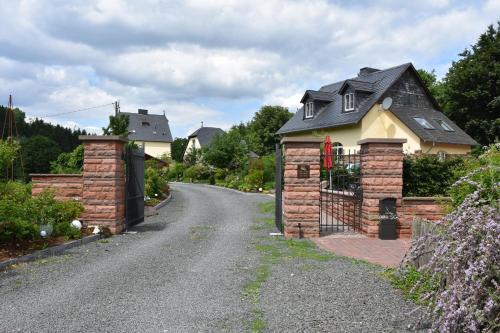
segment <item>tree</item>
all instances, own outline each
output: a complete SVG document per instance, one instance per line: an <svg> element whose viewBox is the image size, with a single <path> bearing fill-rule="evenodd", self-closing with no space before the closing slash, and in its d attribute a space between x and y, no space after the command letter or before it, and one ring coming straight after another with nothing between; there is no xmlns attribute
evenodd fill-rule
<svg viewBox="0 0 500 333"><path fill-rule="evenodd" d="M247 138L250 148L260 155L265 155L275 151L275 143L279 142L279 137L276 133L293 115L287 108L280 106L271 106L267 105L262 107L258 112L256 112L253 118L248 125L248 133Z"/></svg>
<svg viewBox="0 0 500 333"><path fill-rule="evenodd" d="M172 141L171 152L171 157L174 161L179 162L179 163L183 161L183 155L188 143L188 139L184 138L175 138L173 142Z"/></svg>
<svg viewBox="0 0 500 333"><path fill-rule="evenodd" d="M84 149L83 145L78 145L72 152L66 153L62 153L58 156L56 161L52 161L50 164L51 173L63 174L64 173L79 173L83 170L84 153Z"/></svg>
<svg viewBox="0 0 500 333"><path fill-rule="evenodd" d="M458 55L462 58L453 63L443 81L443 107L446 115L476 140L483 145L487 145L496 141L500 136L500 20L496 29L491 24L485 33L480 36L476 44Z"/></svg>
<svg viewBox="0 0 500 333"><path fill-rule="evenodd" d="M200 162L201 162L202 157L202 153L201 149L198 149L194 147L192 147L187 153L184 162L187 166L192 166L197 164Z"/></svg>
<svg viewBox="0 0 500 333"><path fill-rule="evenodd" d="M20 146L18 142L17 141L13 141L1 140L0 138L0 172L5 172L6 168L13 163L14 159L15 159Z"/></svg>
<svg viewBox="0 0 500 333"><path fill-rule="evenodd" d="M128 137L129 116L125 114L121 113L117 115L109 117L109 124L106 128L102 128L104 136L105 135L116 135Z"/></svg>
<svg viewBox="0 0 500 333"><path fill-rule="evenodd" d="M29 174L32 173L48 173L50 170L50 162L56 160L61 151L57 143L53 140L44 136L37 135L27 139L21 143L24 168L25 173Z"/></svg>
<svg viewBox="0 0 500 333"><path fill-rule="evenodd" d="M244 136L242 136L237 126L227 132L216 135L210 145L203 150L203 161L215 167L220 168L236 169L247 165L248 155L249 149Z"/></svg>

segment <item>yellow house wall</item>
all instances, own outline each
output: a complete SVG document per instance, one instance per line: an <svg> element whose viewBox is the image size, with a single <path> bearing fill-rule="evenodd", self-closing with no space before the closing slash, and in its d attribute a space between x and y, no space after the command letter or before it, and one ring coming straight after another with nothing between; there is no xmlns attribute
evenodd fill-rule
<svg viewBox="0 0 500 333"><path fill-rule="evenodd" d="M345 151L350 150L354 150L359 151L360 147L356 144L359 140L369 138L404 138L408 140L403 146L404 152L410 154L417 152L429 154L435 154L440 151L444 151L448 154L469 154L471 149L469 145L463 145L445 144L437 143L435 144L424 142L390 111L382 111L380 104L376 104L372 108L363 118L360 123L354 125L316 130L308 132L292 133L285 136L290 137L309 137L311 136L324 138L326 135L330 135L332 142L340 142L343 146Z"/></svg>
<svg viewBox="0 0 500 333"><path fill-rule="evenodd" d="M363 118L361 122L361 139L370 138L404 138L408 140L403 146L403 151L406 153L413 153L421 149L420 138L404 124L390 111L382 111L381 106L377 103Z"/></svg>
<svg viewBox="0 0 500 333"><path fill-rule="evenodd" d="M171 156L171 143L169 142L135 142L139 145L141 145L145 148L145 153L154 157L158 158L165 154L169 156Z"/></svg>
<svg viewBox="0 0 500 333"><path fill-rule="evenodd" d="M344 151L348 152L350 150L351 152L360 150L358 144L357 146L357 141L359 141L361 136L361 127L358 123L358 125L349 126L334 128L330 128L318 130L314 130L313 132L293 133L285 136L290 137L310 137L312 136L321 138L325 138L326 135L329 135L332 142L339 142L343 145Z"/></svg>

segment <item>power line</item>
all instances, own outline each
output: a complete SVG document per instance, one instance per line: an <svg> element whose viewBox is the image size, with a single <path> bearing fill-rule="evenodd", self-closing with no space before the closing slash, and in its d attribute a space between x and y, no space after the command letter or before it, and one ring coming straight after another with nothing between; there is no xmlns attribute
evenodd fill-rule
<svg viewBox="0 0 500 333"><path fill-rule="evenodd" d="M107 106L115 105L115 103L106 103L108 104L104 104L90 107L64 112L46 115L44 116L36 116L40 118L45 118L58 116L63 115L75 113L89 110L94 109L101 108Z"/></svg>

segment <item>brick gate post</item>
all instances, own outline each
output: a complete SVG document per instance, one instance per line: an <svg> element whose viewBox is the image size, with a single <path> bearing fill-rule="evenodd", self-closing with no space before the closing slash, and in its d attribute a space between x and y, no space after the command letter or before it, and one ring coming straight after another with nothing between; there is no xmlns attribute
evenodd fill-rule
<svg viewBox="0 0 500 333"><path fill-rule="evenodd" d="M113 234L118 234L123 229L125 221L125 167L123 158L124 148L127 139L119 136L80 136L79 138L84 144L83 189L82 202L85 208L82 218L86 225L99 225L108 227Z"/></svg>
<svg viewBox="0 0 500 333"><path fill-rule="evenodd" d="M281 142L284 147L284 203L283 207L284 225L284 236L287 238L298 237L319 237L320 191L320 145L323 140L320 138L299 138L289 137L283 138Z"/></svg>
<svg viewBox="0 0 500 333"><path fill-rule="evenodd" d="M395 198L398 215L400 218L402 200L403 178L403 144L407 139L380 139L368 138L357 142L361 147L360 153L361 169L361 184L363 193L362 214L362 232L371 237L378 237L379 227L379 200L385 198ZM400 229L400 225L396 227Z"/></svg>

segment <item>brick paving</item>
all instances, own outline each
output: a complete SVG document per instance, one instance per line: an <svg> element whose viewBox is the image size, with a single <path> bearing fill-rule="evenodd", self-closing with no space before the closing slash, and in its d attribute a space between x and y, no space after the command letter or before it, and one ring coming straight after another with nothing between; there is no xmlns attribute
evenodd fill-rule
<svg viewBox="0 0 500 333"><path fill-rule="evenodd" d="M360 234L352 233L338 233L313 239L316 244L321 248L341 256L364 260L387 267L397 267L404 256L410 245L410 239L385 240L381 240L377 238L371 238Z"/></svg>

